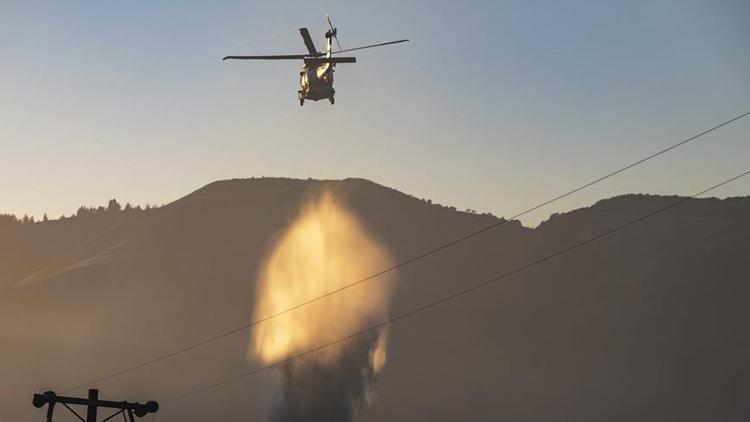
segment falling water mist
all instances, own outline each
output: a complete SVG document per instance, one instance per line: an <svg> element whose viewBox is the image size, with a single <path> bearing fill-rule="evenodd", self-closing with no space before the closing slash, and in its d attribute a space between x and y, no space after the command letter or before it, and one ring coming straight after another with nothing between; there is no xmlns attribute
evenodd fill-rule
<svg viewBox="0 0 750 422"><path fill-rule="evenodd" d="M266 260L260 272L254 320L275 314L328 293L392 265L390 256L367 232L353 215L329 193L324 193L305 206L300 214L281 237ZM367 333L285 362L276 368L270 377L266 400L268 420L273 422L309 421L313 420L337 422L353 420L357 410L371 403L375 396L375 382L385 363L387 334L383 329ZM378 277L261 323L250 346L249 356L271 364L331 342L383 320L386 316L391 287L389 277Z"/></svg>

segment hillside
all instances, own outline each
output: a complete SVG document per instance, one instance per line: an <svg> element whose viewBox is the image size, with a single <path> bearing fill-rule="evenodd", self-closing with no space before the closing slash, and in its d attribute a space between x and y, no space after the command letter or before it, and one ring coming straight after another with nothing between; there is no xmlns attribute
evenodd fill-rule
<svg viewBox="0 0 750 422"><path fill-rule="evenodd" d="M745 361L750 348L750 335L740 328L750 318L747 256L750 252L750 199L695 200L601 241L396 324L390 329L389 356L374 405L361 412L359 420L473 420L741 420L750 410L746 400L750 371ZM60 391L249 322L254 301L254 278L269 247L308 199L325 189L333 190L398 262L498 220L494 216L465 213L430 203L362 179L323 181L267 178L215 182L161 208L136 213L122 212L39 223L0 234L0 420L28 421L42 419L30 406L31 393L46 386ZM554 216L533 230L512 222L399 270L391 314L398 314L435 298L522 265L565 246L653 210L677 198L645 195L627 195L598 202L590 207ZM103 397L163 400L248 370L245 354L249 333L242 332L205 347L100 384ZM251 377L161 409L158 421L259 420L263 415L260 399L266 377Z"/></svg>

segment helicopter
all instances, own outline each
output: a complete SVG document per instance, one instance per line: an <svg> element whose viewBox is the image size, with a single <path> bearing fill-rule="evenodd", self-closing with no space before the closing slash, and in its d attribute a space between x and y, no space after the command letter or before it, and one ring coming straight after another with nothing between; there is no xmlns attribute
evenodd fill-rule
<svg viewBox="0 0 750 422"><path fill-rule="evenodd" d="M340 53L406 42L410 40L404 39L346 49L342 49L337 34L337 30L333 25L330 16L325 15L330 29L325 33L326 43L326 52L322 53L317 50L307 28L298 29L309 53L306 54L276 55L226 56L222 60L303 60L304 66L300 74L300 88L297 92L300 106L304 105L306 99L316 101L327 98L332 106L335 102L335 91L333 87L335 66L340 63L356 63L356 57L347 57L333 56ZM334 39L338 48L337 52L333 50L333 43Z"/></svg>

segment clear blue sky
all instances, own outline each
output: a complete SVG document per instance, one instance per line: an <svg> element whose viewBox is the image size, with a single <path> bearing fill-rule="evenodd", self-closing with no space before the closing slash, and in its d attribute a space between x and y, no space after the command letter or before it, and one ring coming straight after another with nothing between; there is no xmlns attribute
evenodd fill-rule
<svg viewBox="0 0 750 422"><path fill-rule="evenodd" d="M747 0L663 1L380 1L376 2L128 1L3 1L0 17L0 212L70 214L81 204L102 204L112 197L135 203L166 203L216 179L259 176L333 178L362 177L446 204L506 216L750 109L750 4ZM746 120L526 219L530 225L552 212L574 208L622 192L690 193L750 167L750 121ZM297 105L298 62L221 62L222 55L233 53L295 53L305 51L296 29L307 25L320 46L327 12L332 15L344 47L409 37L411 43L360 52L357 64L338 66L336 106L323 102ZM750 181L745 180L718 192L721 196L750 194Z"/></svg>

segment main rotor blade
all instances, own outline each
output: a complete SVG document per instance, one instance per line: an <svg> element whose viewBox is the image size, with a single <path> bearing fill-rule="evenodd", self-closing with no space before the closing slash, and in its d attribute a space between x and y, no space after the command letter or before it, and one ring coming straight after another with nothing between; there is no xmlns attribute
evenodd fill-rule
<svg viewBox="0 0 750 422"><path fill-rule="evenodd" d="M311 55L315 55L319 54L315 46L313 41L307 28L300 28L299 31L308 50Z"/></svg>
<svg viewBox="0 0 750 422"><path fill-rule="evenodd" d="M266 55L244 56L225 56L222 60L234 59L243 60L295 60L304 59L310 57L310 55L304 54L297 55Z"/></svg>
<svg viewBox="0 0 750 422"><path fill-rule="evenodd" d="M352 51L370 48L387 45L400 43L410 41L407 39L401 39L403 40L399 40L387 42L376 44L349 49L336 51L337 52L332 52L332 54L337 54L339 53Z"/></svg>

